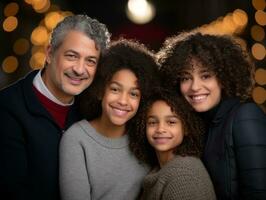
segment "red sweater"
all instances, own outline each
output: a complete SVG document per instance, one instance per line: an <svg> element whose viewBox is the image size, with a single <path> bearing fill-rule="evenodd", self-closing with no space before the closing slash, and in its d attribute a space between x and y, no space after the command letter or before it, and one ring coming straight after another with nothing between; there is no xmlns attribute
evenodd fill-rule
<svg viewBox="0 0 266 200"><path fill-rule="evenodd" d="M55 121L61 129L64 129L65 125L65 121L69 110L70 108L70 106L64 106L57 104L49 99L41 93L34 87L33 88L33 89L38 98L42 104L44 106L54 119Z"/></svg>

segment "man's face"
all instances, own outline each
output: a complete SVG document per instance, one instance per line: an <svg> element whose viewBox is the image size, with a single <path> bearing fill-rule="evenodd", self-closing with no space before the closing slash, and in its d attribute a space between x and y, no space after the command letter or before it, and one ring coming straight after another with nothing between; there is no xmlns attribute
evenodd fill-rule
<svg viewBox="0 0 266 200"><path fill-rule="evenodd" d="M93 80L96 70L98 62L100 55L100 50L96 46L95 42L83 33L78 31L70 31L65 37L61 45L55 51L48 45L47 52L47 65L44 71L43 78L45 84L52 94L59 100L64 103L67 103L71 102L74 96L79 94L90 85Z"/></svg>

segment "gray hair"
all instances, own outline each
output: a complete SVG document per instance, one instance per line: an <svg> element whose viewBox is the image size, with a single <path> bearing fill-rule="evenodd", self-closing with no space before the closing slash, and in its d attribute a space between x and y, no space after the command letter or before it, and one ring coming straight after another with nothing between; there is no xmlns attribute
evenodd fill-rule
<svg viewBox="0 0 266 200"><path fill-rule="evenodd" d="M72 15L74 16L69 16L65 17L62 21L58 23L56 27L53 29L50 40L52 51L55 51L62 43L65 37L69 32L74 30L82 32L95 42L97 48L100 48L101 52L106 49L110 41L110 37L111 35L108 30L105 24L100 23L97 19L93 19L86 15Z"/></svg>

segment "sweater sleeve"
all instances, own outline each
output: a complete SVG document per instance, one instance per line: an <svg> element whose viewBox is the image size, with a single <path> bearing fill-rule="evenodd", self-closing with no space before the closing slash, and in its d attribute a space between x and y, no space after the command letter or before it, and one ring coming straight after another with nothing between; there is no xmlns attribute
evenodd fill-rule
<svg viewBox="0 0 266 200"><path fill-rule="evenodd" d="M75 124L71 127L65 132L61 140L60 144L59 155L60 155L59 175L60 189L62 200L91 200L91 188L87 171L86 160L82 145L79 137L83 131Z"/></svg>
<svg viewBox="0 0 266 200"><path fill-rule="evenodd" d="M23 130L18 120L8 111L1 107L0 110L0 127L1 125L0 141L0 199L15 199L19 200L30 199L30 187L27 181L28 179L28 164L26 149L25 144L25 139L23 136Z"/></svg>
<svg viewBox="0 0 266 200"><path fill-rule="evenodd" d="M243 199L266 199L266 116L260 108L254 104L249 104L242 105L237 113L233 126L233 133L235 149L236 158L236 162L239 172L239 176L240 182L239 186L241 195Z"/></svg>

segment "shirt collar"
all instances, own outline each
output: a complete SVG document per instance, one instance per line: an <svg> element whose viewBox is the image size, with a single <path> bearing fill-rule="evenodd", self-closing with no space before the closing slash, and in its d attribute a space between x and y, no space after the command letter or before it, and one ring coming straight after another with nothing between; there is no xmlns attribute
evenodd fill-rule
<svg viewBox="0 0 266 200"><path fill-rule="evenodd" d="M74 104L74 98L71 103L66 104L57 99L49 90L46 86L41 76L42 70L40 70L34 78L33 80L33 84L36 89L42 94L55 103L63 106L69 106Z"/></svg>

